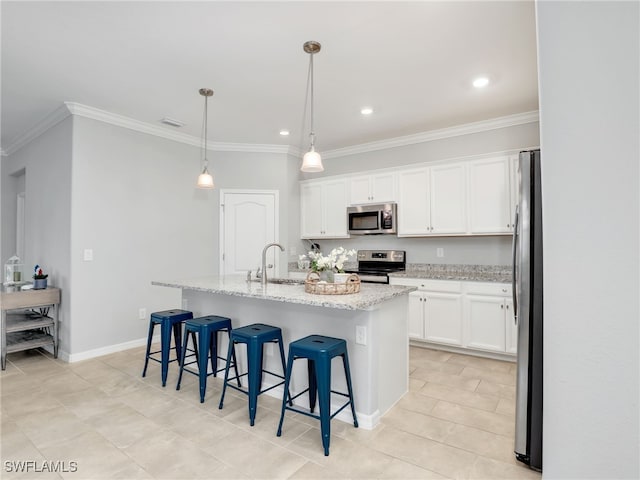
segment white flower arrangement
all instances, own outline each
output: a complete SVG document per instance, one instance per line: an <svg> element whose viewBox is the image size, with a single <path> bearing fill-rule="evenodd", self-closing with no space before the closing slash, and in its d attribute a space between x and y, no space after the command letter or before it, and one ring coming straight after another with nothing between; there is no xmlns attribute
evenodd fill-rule
<svg viewBox="0 0 640 480"><path fill-rule="evenodd" d="M356 249L347 250L343 247L333 248L328 256L323 256L321 252L310 251L307 255L311 261L311 269L316 272L325 271L331 271L340 273L344 273L344 266L349 258L356 254Z"/></svg>

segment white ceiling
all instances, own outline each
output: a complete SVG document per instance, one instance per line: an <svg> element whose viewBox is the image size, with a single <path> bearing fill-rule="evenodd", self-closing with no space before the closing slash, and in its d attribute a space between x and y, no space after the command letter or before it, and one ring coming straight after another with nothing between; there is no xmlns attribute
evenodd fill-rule
<svg viewBox="0 0 640 480"><path fill-rule="evenodd" d="M178 131L200 137L204 99L197 92L203 86L216 91L209 103L209 141L305 147L309 122L303 123L309 55L301 48L306 40L318 40L323 48L315 57L315 119L318 151L328 150L538 109L534 0L520 1L354 2L1 2L2 42L2 149L7 150L19 137L68 100L156 125L165 116L187 123ZM490 77L490 85L481 91L470 86L474 77L482 74ZM374 107L374 114L365 118L359 113L362 106ZM284 127L292 132L288 138L278 134Z"/></svg>

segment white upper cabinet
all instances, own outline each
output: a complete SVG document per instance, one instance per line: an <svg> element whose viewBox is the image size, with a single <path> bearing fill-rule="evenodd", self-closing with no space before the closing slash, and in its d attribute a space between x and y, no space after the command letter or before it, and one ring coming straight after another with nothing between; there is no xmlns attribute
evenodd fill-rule
<svg viewBox="0 0 640 480"><path fill-rule="evenodd" d="M517 175L518 155L491 158L470 162L468 167L469 173L469 221L471 234L506 233L512 233L514 226L515 206L517 202Z"/></svg>
<svg viewBox="0 0 640 480"><path fill-rule="evenodd" d="M510 166L508 157L500 157L470 162L468 167L469 177L469 213L470 233L510 233L512 228L511 207L511 193Z"/></svg>
<svg viewBox="0 0 640 480"><path fill-rule="evenodd" d="M345 179L332 179L334 180L314 181L306 182L300 184L301 204L301 237L313 239L322 238L348 238L346 209L347 205L347 185Z"/></svg>
<svg viewBox="0 0 640 480"><path fill-rule="evenodd" d="M397 173L393 172L387 172L370 175L363 175L355 176L350 178L350 204L354 205L359 204L374 203L395 202L397 199L396 193Z"/></svg>
<svg viewBox="0 0 640 480"><path fill-rule="evenodd" d="M398 236L417 236L451 234L463 234L467 232L466 219L466 176L464 163L456 163L418 169L401 171L399 175L398 226Z"/></svg>
<svg viewBox="0 0 640 480"><path fill-rule="evenodd" d="M430 180L431 190L431 234L463 234L467 232L466 188L466 165L461 163L436 166L431 168L431 176Z"/></svg>
<svg viewBox="0 0 640 480"><path fill-rule="evenodd" d="M419 169L401 171L399 175L399 194L397 211L398 217L398 236L412 236L426 235L430 233L430 207L429 184L430 173L428 168L423 168Z"/></svg>

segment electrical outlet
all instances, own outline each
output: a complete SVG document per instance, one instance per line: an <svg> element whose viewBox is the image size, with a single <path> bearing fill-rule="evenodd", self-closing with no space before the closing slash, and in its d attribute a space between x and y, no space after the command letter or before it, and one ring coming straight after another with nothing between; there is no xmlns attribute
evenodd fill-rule
<svg viewBox="0 0 640 480"><path fill-rule="evenodd" d="M364 326L356 326L356 338L355 340L356 344L365 345L367 345L367 328Z"/></svg>
<svg viewBox="0 0 640 480"><path fill-rule="evenodd" d="M438 258L443 258L444 256L444 249L439 247L438 249L437 247L436 253Z"/></svg>
<svg viewBox="0 0 640 480"><path fill-rule="evenodd" d="M93 261L93 250L91 249L84 249L83 255L84 261Z"/></svg>
<svg viewBox="0 0 640 480"><path fill-rule="evenodd" d="M146 308L139 308L139 319L142 320L146 319L147 315L147 311Z"/></svg>

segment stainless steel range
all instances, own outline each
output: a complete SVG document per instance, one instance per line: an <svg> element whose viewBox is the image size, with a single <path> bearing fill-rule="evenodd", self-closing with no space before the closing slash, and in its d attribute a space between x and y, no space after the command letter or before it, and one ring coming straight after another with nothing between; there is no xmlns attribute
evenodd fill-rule
<svg viewBox="0 0 640 480"><path fill-rule="evenodd" d="M406 269L406 252L395 250L358 250L357 255L358 265L356 270L347 270L348 273L357 273L362 282L373 283L380 283L389 284L389 273L403 271Z"/></svg>

